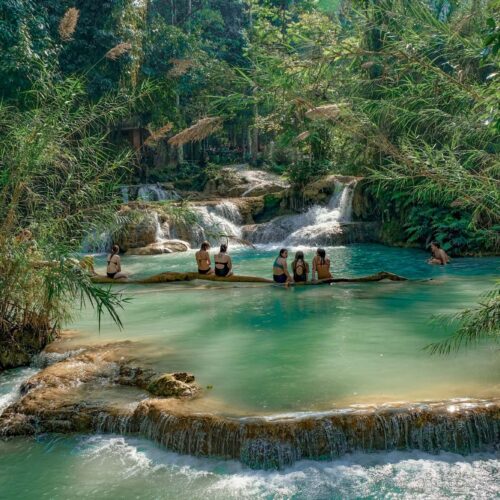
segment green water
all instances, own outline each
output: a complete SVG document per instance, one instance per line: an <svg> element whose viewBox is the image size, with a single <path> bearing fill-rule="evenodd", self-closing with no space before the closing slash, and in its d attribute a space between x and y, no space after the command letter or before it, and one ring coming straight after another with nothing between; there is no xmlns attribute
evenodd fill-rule
<svg viewBox="0 0 500 500"><path fill-rule="evenodd" d="M431 357L423 348L430 343L446 337L450 330L430 320L431 316L455 312L474 303L480 294L493 285L500 259L456 259L447 267L428 266L425 252L389 248L377 245L355 245L329 249L334 275L358 276L386 270L420 281L338 285L286 289L260 284L215 284L204 282L125 287L124 292L132 299L121 315L126 328L122 332L106 319L99 333L93 314L85 312L74 326L83 333L80 340L99 342L126 339L140 342L132 350L136 349L139 357L165 371L186 370L193 372L202 386L213 386L205 395L221 411L228 414L283 412L332 408L350 404L441 399L456 397L487 397L500 395L500 365L496 347L488 345L447 357ZM194 270L194 256L189 254L123 258L123 269L135 276L145 276L164 271ZM243 250L232 253L237 273L268 277L276 250ZM305 256L313 257L311 248Z"/></svg>
<svg viewBox="0 0 500 500"><path fill-rule="evenodd" d="M79 332L67 345L132 339L130 350L143 364L150 364L161 370L191 370L203 386L212 385L201 400L207 408L229 414L293 412L340 407L344 405L461 397L487 397L500 395L500 377L497 349L489 344L447 358L431 357L421 349L430 342L444 338L449 332L428 320L432 315L455 312L476 302L478 295L492 286L500 259L459 259L446 268L427 266L424 252L387 248L372 244L329 249L335 275L356 276L387 270L418 280L411 282L308 287L286 290L272 286L195 283L123 287L130 300L122 314L125 328L122 332L106 319L100 333L92 313L86 310L73 326ZM364 498L383 499L500 498L498 454L476 454L465 457L445 453L435 456L417 452L399 452L350 455L331 462L302 461L282 471L252 471L237 462L179 456L140 438L112 436L44 436L0 441L0 499L116 499L127 498L168 499L331 499ZM123 268L136 276L194 268L193 253L150 257L123 258ZM233 254L238 273L268 276L276 250L238 250ZM35 371L31 368L9 371L0 375L0 411L15 399L20 383Z"/></svg>
<svg viewBox="0 0 500 500"><path fill-rule="evenodd" d="M167 499L171 500L288 499L343 499L356 498L387 499L498 498L500 494L498 478L499 462L494 455L489 454L466 457L450 454L433 456L422 453L393 453L351 456L332 462L299 462L295 466L279 472L253 471L245 468L237 462L199 459L169 453L143 440L113 436L71 437L44 436L37 441L15 440L0 444L0 498L29 500L42 498L59 499Z"/></svg>

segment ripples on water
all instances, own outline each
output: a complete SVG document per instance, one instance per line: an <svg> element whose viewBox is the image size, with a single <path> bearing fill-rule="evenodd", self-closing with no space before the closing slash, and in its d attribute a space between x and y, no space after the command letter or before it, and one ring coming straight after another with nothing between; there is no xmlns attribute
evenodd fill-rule
<svg viewBox="0 0 500 500"><path fill-rule="evenodd" d="M299 411L323 399L324 404L372 397L400 396L424 398L432 391L450 396L460 388L464 396L478 396L477 389L498 390L498 357L488 350L473 351L453 359L430 359L420 348L435 338L427 319L434 312L453 312L474 302L481 291L488 288L498 270L499 259L457 259L447 268L427 266L425 252L385 248L374 244L329 249L335 274L350 276L368 274L383 269L414 278L434 278L428 284L327 287L289 291L256 288L219 290L218 294L186 287L130 287L127 292L135 297L124 313L126 331L121 332L105 321L99 334L94 318L85 314L79 325L86 332L81 339L97 342L128 339L144 342L160 354L166 369L191 369L203 384L214 384L213 395L230 404L262 411ZM238 462L178 456L141 439L97 435L74 437L42 437L36 441L21 439L0 442L0 499L71 498L266 499L385 498L403 499L472 498L500 498L498 455L488 454L466 456L400 452L351 455L332 462L300 462L280 472L249 470ZM170 270L191 270L194 260L192 253L178 255L123 259L124 268L140 276ZM239 250L234 253L236 267L244 273L267 276L276 248L253 251ZM8 371L0 376L0 412L17 397L19 385L34 372L32 368ZM306 249L309 261L313 250Z"/></svg>
<svg viewBox="0 0 500 500"><path fill-rule="evenodd" d="M303 461L290 468L277 472L255 471L247 469L236 462L225 462L181 456L166 452L143 440L110 436L67 438L44 438L28 444L22 440L15 440L2 444L4 453L0 453L0 498L89 498L112 499L124 498L207 499L298 499L353 498L434 499L447 497L462 498L498 498L500 491L498 480L499 462L494 455L488 454L465 457L449 454L434 456L422 453L357 454L334 462L315 462Z"/></svg>

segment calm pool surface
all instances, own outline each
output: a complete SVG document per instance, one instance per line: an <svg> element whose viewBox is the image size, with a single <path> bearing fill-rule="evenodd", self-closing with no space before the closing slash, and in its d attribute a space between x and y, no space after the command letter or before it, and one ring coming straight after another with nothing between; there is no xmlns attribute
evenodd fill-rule
<svg viewBox="0 0 500 500"><path fill-rule="evenodd" d="M121 287L130 300L121 314L125 327L122 332L106 318L99 332L93 312L85 311L72 327L80 332L75 342L100 342L126 339L135 341L138 356L164 371L185 370L193 372L202 386L212 386L205 396L226 413L261 413L324 409L358 403L373 403L469 397L500 396L500 372L497 347L487 344L445 357L431 356L423 347L448 336L452 330L430 317L453 313L474 305L481 294L493 286L500 262L498 258L457 258L447 268L426 265L427 253L416 250L388 248L380 245L354 245L327 249L336 276L360 276L386 270L411 278L411 282L351 284L284 289L260 284L215 284L204 282ZM150 257L123 257L122 268L136 277L152 275L160 272L195 270L194 256L192 252ZM237 249L232 253L236 273L269 277L276 249ZM103 270L104 260L100 257L96 262L98 270ZM305 248L307 260L311 260L314 250Z"/></svg>

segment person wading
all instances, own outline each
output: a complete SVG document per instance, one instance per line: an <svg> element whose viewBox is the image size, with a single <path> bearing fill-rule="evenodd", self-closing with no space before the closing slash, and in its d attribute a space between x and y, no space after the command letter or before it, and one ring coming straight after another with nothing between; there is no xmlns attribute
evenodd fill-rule
<svg viewBox="0 0 500 500"><path fill-rule="evenodd" d="M304 255L302 251L298 251L295 255L295 258L292 264L293 278L294 282L304 282L308 281L309 267L308 263L304 261Z"/></svg>
<svg viewBox="0 0 500 500"><path fill-rule="evenodd" d="M448 264L451 260L445 251L441 248L439 243L435 242L431 242L430 248L432 253L432 257L428 261L429 264L444 265Z"/></svg>
<svg viewBox="0 0 500 500"><path fill-rule="evenodd" d="M215 275L219 277L224 277L233 275L232 267L232 262L231 258L227 253L227 245L223 243L220 247L220 252L214 256L215 268Z"/></svg>

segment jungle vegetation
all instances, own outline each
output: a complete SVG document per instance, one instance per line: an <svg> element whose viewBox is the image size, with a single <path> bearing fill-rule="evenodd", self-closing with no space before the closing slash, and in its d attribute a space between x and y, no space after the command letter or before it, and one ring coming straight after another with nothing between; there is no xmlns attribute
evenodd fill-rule
<svg viewBox="0 0 500 500"><path fill-rule="evenodd" d="M201 188L222 164L244 162L287 175L297 190L327 172L363 176L365 190L383 224L383 239L390 244L425 246L435 239L452 255L498 254L500 238L499 151L500 122L499 97L500 2L496 0L93 0L4 0L0 6L0 240L1 336L43 324L46 331L54 331L68 315L75 297L93 301L99 310L108 309L118 322L119 296L93 285L71 260L83 239L115 215L118 183L170 181L184 187ZM477 337L479 331L498 337L499 299L498 293L486 297L480 310L464 313L455 346ZM132 127L140 132L141 146L132 152L125 131Z"/></svg>

